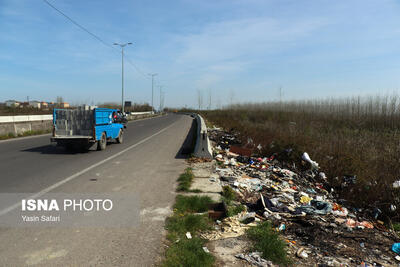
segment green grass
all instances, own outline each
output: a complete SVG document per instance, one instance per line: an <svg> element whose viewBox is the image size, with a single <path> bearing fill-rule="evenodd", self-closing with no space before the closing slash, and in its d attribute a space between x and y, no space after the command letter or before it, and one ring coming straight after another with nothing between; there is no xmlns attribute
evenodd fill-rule
<svg viewBox="0 0 400 267"><path fill-rule="evenodd" d="M213 266L214 258L210 253L206 253L202 248L206 242L199 238L195 237L191 239L183 239L178 242L170 246L166 253L166 258L162 265L162 266L167 267L185 266L190 267L204 267Z"/></svg>
<svg viewBox="0 0 400 267"><path fill-rule="evenodd" d="M253 251L259 251L262 253L262 257L271 261L277 264L283 265L287 265L291 264L291 259L287 257L286 245L284 241L280 237L278 233L274 231L269 222L265 222L253 227L249 228L246 232L248 238L252 241L253 245L251 249Z"/></svg>
<svg viewBox="0 0 400 267"><path fill-rule="evenodd" d="M223 201L225 201L225 203L229 205L233 200L236 200L236 193L229 185L223 187L222 196Z"/></svg>
<svg viewBox="0 0 400 267"><path fill-rule="evenodd" d="M20 134L16 135L13 133L9 133L5 135L1 135L0 138L0 140L4 140L12 138L21 137L36 135L44 134L49 133L52 131L50 130L35 130L31 131L27 131Z"/></svg>
<svg viewBox="0 0 400 267"><path fill-rule="evenodd" d="M243 205L240 205L236 206L228 206L227 211L227 216L230 217L234 216L241 212L246 210L246 207Z"/></svg>
<svg viewBox="0 0 400 267"><path fill-rule="evenodd" d="M212 199L210 197L206 196L188 196L178 195L176 198L176 202L174 206L174 210L175 209L177 213L196 212L198 213L207 211L208 210L208 206L213 203Z"/></svg>
<svg viewBox="0 0 400 267"><path fill-rule="evenodd" d="M174 241L179 238L184 236L187 232L191 232L192 235L198 232L198 231L207 230L211 229L211 222L208 217L204 215L186 214L182 216L175 214L167 219L166 224L166 228L168 231L168 236L167 236L170 241Z"/></svg>
<svg viewBox="0 0 400 267"><path fill-rule="evenodd" d="M184 173L180 175L177 181L178 181L178 184L177 191L186 191L186 192L190 190L190 187L192 183L194 176L191 168L187 168Z"/></svg>
<svg viewBox="0 0 400 267"><path fill-rule="evenodd" d="M198 232L212 229L212 222L207 215L197 215L189 213L182 214L175 210L173 216L167 218L165 227L168 232L167 237L169 241L169 246L165 254L165 259L162 264L162 266L183 266L187 267L196 266L212 266L215 260L213 255L205 252L202 248L206 244L206 240L201 239L196 236ZM185 233L190 232L193 238L188 240Z"/></svg>

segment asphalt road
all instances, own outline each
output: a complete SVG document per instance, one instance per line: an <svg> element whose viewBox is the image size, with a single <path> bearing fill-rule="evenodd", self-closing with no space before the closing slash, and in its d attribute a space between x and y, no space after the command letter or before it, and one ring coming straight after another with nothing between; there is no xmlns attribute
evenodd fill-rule
<svg viewBox="0 0 400 267"><path fill-rule="evenodd" d="M70 153L51 144L48 135L0 142L0 193L36 193L40 192L63 193L95 193L116 192L137 194L140 208L140 223L131 227L117 228L88 227L82 228L64 227L26 228L0 227L0 266L151 266L160 260L163 250L164 220L171 210L175 195L175 181L185 167L184 159L179 153L189 132L192 122L192 117L180 115L168 115L161 117L142 120L129 123L124 138L124 144L109 144L105 151L95 151L95 146L88 153Z"/></svg>

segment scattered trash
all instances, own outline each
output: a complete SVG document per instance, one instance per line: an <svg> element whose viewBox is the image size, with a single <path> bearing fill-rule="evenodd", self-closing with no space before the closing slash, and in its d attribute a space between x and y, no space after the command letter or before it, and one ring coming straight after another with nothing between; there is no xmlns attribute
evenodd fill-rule
<svg viewBox="0 0 400 267"><path fill-rule="evenodd" d="M303 153L301 158L308 168L297 166L292 162L280 161L282 157L277 153L270 156L259 155L261 149L256 149L253 141L241 143L237 134L224 132L219 129L209 129L210 139L216 144L214 148L215 164L212 181L219 183L223 186L229 186L238 195L234 205L245 205L247 210L231 217L226 217L221 208L215 207L210 207L208 215L216 221L215 228L199 234L201 238L212 240L226 240L241 239L247 229L258 224L259 221L270 221L275 231L282 235L282 239L286 241L291 255L297 257L296 262L299 266L396 266L400 258L399 249L400 243L393 244L393 240L397 240L393 233L384 226L382 211L384 207L372 202L370 207L355 207L343 199L338 199L336 191L343 190L355 193L352 186L359 182L355 175L346 175L328 180L327 175L319 169L318 163L312 160L307 152ZM269 262L261 257L261 253L256 252L236 254L237 250L234 255L238 258L246 261L250 264L258 266L274 266ZM398 203L393 203L385 206L385 211L389 210L393 212L397 211ZM393 182L393 188L400 188L400 180ZM282 152L286 155L293 153L293 149L289 148ZM396 254L396 260L390 251L383 247L391 247Z"/></svg>
<svg viewBox="0 0 400 267"><path fill-rule="evenodd" d="M202 247L203 251L207 253L211 253L210 252L207 247Z"/></svg>
<svg viewBox="0 0 400 267"><path fill-rule="evenodd" d="M267 266L271 266L273 265L271 261L268 261L262 258L261 257L261 253L257 252L251 252L253 253L245 254L238 254L234 256L237 258L242 259L246 261L252 265L263 267Z"/></svg>
<svg viewBox="0 0 400 267"><path fill-rule="evenodd" d="M187 231L186 236L188 239L192 239L191 233L189 231L188 233Z"/></svg>
<svg viewBox="0 0 400 267"><path fill-rule="evenodd" d="M304 259L308 258L308 254L307 253L304 249L305 248L301 248L297 250L296 255L298 257Z"/></svg>
<svg viewBox="0 0 400 267"><path fill-rule="evenodd" d="M400 243L394 243L392 246L392 251L400 255Z"/></svg>
<svg viewBox="0 0 400 267"><path fill-rule="evenodd" d="M312 169L318 169L319 167L318 163L312 160L311 159L308 154L307 152L304 152L302 156L302 159L307 162L310 163Z"/></svg>

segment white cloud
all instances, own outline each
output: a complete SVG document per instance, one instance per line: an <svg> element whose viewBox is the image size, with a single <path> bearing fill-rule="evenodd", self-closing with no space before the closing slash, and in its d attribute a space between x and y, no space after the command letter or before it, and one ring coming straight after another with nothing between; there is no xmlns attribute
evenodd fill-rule
<svg viewBox="0 0 400 267"><path fill-rule="evenodd" d="M231 61L251 57L255 57L280 51L294 44L298 38L302 38L325 25L326 23L323 19L305 20L301 21L291 20L279 20L268 18L250 18L246 19L234 20L217 23L212 23L205 26L201 32L193 34L178 37L178 42L182 43L183 49L182 53L177 57L177 63L204 64L213 64L225 61Z"/></svg>

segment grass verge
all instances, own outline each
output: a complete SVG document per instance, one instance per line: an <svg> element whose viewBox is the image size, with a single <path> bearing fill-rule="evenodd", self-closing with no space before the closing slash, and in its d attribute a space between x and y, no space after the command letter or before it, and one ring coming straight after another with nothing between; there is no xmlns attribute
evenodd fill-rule
<svg viewBox="0 0 400 267"><path fill-rule="evenodd" d="M170 246L166 253L166 258L162 265L162 266L167 267L185 266L196 267L204 267L213 266L214 261L214 257L209 253L205 252L202 247L205 245L205 241L199 238L195 237L191 239L182 240Z"/></svg>
<svg viewBox="0 0 400 267"><path fill-rule="evenodd" d="M186 191L186 192L190 190L190 187L193 181L194 176L191 168L186 168L184 173L181 174L178 179L178 184L177 191L180 192Z"/></svg>
<svg viewBox="0 0 400 267"><path fill-rule="evenodd" d="M174 206L174 210L178 213L182 214L183 213L191 212L198 213L204 212L208 210L208 206L213 203L213 202L210 197L206 196L188 196L178 195L176 198L176 202Z"/></svg>
<svg viewBox="0 0 400 267"><path fill-rule="evenodd" d="M252 241L252 251L259 251L262 253L262 257L271 261L277 264L284 265L289 265L292 263L290 259L287 255L286 246L285 242L281 239L278 233L274 231L269 222L264 222L256 226L249 228L246 232L247 237Z"/></svg>
<svg viewBox="0 0 400 267"><path fill-rule="evenodd" d="M198 232L212 229L212 222L207 215L203 215L193 214L207 211L209 205L213 203L210 197L206 196L189 196L177 195L173 215L166 219L167 238L169 245L165 253L165 258L161 265L165 267L180 266L188 267L195 266L212 266L215 260L213 255L203 249L207 241L198 237ZM185 173L180 176L180 179L186 181L188 174L192 174L190 169L186 169ZM191 232L192 238L188 239L186 235L187 232Z"/></svg>

